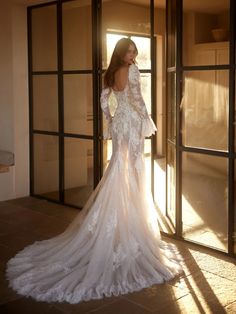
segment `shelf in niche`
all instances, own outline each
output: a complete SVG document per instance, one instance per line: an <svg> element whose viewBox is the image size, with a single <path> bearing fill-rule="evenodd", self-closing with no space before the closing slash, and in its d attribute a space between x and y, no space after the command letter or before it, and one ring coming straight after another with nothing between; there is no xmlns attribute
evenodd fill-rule
<svg viewBox="0 0 236 314"><path fill-rule="evenodd" d="M211 49L228 48L229 46L229 41L223 41L221 42L210 42L202 43L198 43L194 45L197 48L206 48Z"/></svg>

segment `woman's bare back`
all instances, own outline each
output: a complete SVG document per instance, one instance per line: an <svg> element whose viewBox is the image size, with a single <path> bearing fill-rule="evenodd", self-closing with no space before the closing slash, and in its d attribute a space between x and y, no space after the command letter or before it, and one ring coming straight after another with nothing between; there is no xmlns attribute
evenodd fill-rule
<svg viewBox="0 0 236 314"><path fill-rule="evenodd" d="M128 79L129 67L130 66L122 66L116 71L114 76L115 80L114 86L111 88L116 91L120 91L124 90L127 84Z"/></svg>

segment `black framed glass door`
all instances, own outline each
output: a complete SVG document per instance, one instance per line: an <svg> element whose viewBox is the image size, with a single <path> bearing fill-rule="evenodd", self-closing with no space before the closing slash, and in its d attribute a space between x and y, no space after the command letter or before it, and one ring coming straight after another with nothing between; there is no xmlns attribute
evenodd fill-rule
<svg viewBox="0 0 236 314"><path fill-rule="evenodd" d="M140 49L139 59L143 90L150 114L154 105L151 101L152 87L151 49L152 17L153 11L151 7L153 1L146 0L141 7L138 3L127 4L122 1L111 2L90 0L60 0L28 7L29 55L30 116L30 139L31 195L42 197L50 200L77 207L82 208L92 191L99 181L109 158L109 142L103 140L103 128L105 124L100 107L99 97L102 86L102 74L106 67L104 61L109 62L109 57L106 49L111 41L103 42L109 32L125 34L132 37ZM149 173L151 177L151 139L146 139L145 150ZM127 15L123 16L125 8Z"/></svg>
<svg viewBox="0 0 236 314"><path fill-rule="evenodd" d="M97 95L94 91L94 83L96 86L98 72L94 71L97 60L93 52L94 45L97 32L95 25L98 16L93 14L96 9L92 0L82 1L77 0L73 1L55 1L45 4L28 7L29 55L30 114L31 180L31 194L43 197L47 199L78 207L83 206L99 179L98 136L98 109L95 104Z"/></svg>
<svg viewBox="0 0 236 314"><path fill-rule="evenodd" d="M170 200L166 211L175 226L175 233L178 237L231 254L235 254L235 218L235 207L234 203L235 195L234 173L235 147L235 47L235 1L219 1L217 7L213 2L180 0L172 1L167 0L167 102L168 114L167 118L168 130L167 148L170 156L167 160L169 175L167 170L167 199L172 200L174 207L173 209ZM171 215L171 211L176 214Z"/></svg>

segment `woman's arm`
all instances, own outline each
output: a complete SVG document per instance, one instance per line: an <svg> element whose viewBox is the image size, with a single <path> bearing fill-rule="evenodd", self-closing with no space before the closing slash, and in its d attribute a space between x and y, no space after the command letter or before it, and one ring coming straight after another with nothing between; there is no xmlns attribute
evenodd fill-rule
<svg viewBox="0 0 236 314"><path fill-rule="evenodd" d="M139 114L142 118L146 118L149 116L147 110L141 91L140 77L140 73L137 66L135 65L131 65L129 77L129 84L130 90L132 94L131 100L131 104L134 108Z"/></svg>
<svg viewBox="0 0 236 314"><path fill-rule="evenodd" d="M105 116L107 121L108 121L108 124L104 131L103 136L104 140L105 138L106 140L111 138L111 131L112 117L109 108L109 98L111 91L111 89L109 88L104 88L101 93L100 102L102 110Z"/></svg>
<svg viewBox="0 0 236 314"><path fill-rule="evenodd" d="M129 79L129 83L131 95L131 99L130 103L139 114L142 118L142 123L141 136L143 137L147 137L155 133L157 130L156 126L152 119L149 115L142 95L141 90L140 77L140 73L137 66L136 65L132 65L130 69Z"/></svg>
<svg viewBox="0 0 236 314"><path fill-rule="evenodd" d="M109 104L108 102L111 91L110 88L106 88L102 89L100 100L102 110L108 122L112 120L112 118L109 108Z"/></svg>

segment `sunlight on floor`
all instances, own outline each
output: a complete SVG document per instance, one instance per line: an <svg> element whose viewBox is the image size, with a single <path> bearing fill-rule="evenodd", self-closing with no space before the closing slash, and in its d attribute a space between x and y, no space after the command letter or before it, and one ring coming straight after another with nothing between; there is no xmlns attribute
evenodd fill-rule
<svg viewBox="0 0 236 314"><path fill-rule="evenodd" d="M188 249L183 251L185 258L183 262L183 267L187 276L181 277L178 281L174 283L175 287L180 289L187 295L182 299L181 297L177 302L181 313L228 313L224 308L225 304L228 303L226 289L232 292L234 296L235 283L232 281L233 288L230 284L227 288L223 283L227 284L224 279L225 273L230 274L229 269L232 269L232 275L235 271L235 267L234 263L218 258L215 256L210 256L205 253L201 253L197 250ZM218 278L214 276L215 271L222 274L221 283ZM229 313L234 313L230 311Z"/></svg>

